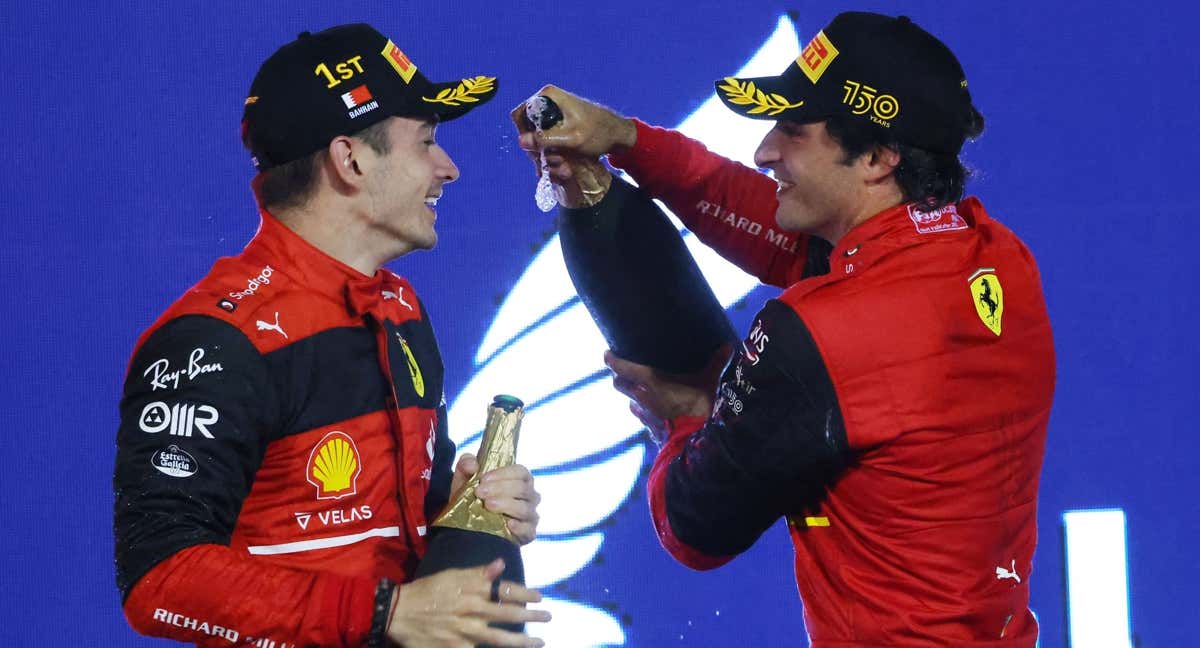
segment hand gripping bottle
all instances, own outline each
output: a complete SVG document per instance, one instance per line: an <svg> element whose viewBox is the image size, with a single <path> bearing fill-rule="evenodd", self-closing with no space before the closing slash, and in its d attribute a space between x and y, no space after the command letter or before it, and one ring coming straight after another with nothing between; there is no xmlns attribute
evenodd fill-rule
<svg viewBox="0 0 1200 648"><path fill-rule="evenodd" d="M416 579L450 568L466 568L487 565L497 558L504 558L505 569L500 579L525 584L523 561L517 541L509 530L504 515L487 510L476 493L480 477L488 471L514 463L523 407L522 401L512 396L498 395L488 409L487 420L478 454L478 470L456 494L452 494L452 500L442 514L433 522L430 540L425 553L415 573ZM523 633L524 624L510 624L494 623L492 626Z"/></svg>
<svg viewBox="0 0 1200 648"><path fill-rule="evenodd" d="M554 200L560 204L558 222L562 252L571 279L579 295L613 352L623 358L671 373L695 373L707 366L714 352L724 344L736 342L737 335L674 225L652 200L639 189L612 174L600 160L575 157L567 158L573 175L569 181L553 184ZM551 130L564 119L561 111L552 100L539 94L525 103L527 123L537 130ZM543 203L549 176L544 154L539 203Z"/></svg>

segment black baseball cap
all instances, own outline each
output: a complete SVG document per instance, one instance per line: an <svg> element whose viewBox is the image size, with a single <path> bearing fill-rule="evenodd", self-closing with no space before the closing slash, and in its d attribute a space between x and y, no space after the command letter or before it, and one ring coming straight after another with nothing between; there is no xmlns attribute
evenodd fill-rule
<svg viewBox="0 0 1200 648"><path fill-rule="evenodd" d="M444 83L430 82L396 43L365 23L336 26L317 33L302 32L296 40L281 47L263 63L253 81L245 104L242 122L242 138L260 171L299 159L328 145L335 136L353 134L392 116L432 118L442 121L454 119L492 98L498 89L495 77L477 76Z"/></svg>
<svg viewBox="0 0 1200 648"><path fill-rule="evenodd" d="M956 153L961 149L972 115L971 100L962 66L946 45L904 16L896 17L864 12L841 13L809 42L799 57L778 76L751 78L728 77L716 82L718 95L730 109L750 118L810 122L841 114L860 118L887 129L899 142L938 153Z"/></svg>

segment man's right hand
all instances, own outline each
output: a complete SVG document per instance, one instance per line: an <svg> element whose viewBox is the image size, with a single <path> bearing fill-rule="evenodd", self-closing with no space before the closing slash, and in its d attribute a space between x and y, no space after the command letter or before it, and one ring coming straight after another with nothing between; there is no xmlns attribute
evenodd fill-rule
<svg viewBox="0 0 1200 648"><path fill-rule="evenodd" d="M570 153L582 157L597 158L608 153L631 147L636 143L637 130L634 122L601 105L575 95L552 85L546 85L537 94L547 97L555 102L563 113L563 119L560 124L544 132L535 131L524 115L524 102L513 110L512 117L518 129L520 148L535 154L541 151Z"/></svg>
<svg viewBox="0 0 1200 648"><path fill-rule="evenodd" d="M542 596L538 591L507 581L501 581L497 590L499 602L491 602L492 584L504 570L504 561L499 559L483 567L446 570L399 586L387 631L389 640L407 648L436 647L472 648L480 643L494 646L539 648L545 644L541 639L488 626L489 622L515 623L544 622L551 620L549 612L542 610L526 610L524 604L540 602Z"/></svg>

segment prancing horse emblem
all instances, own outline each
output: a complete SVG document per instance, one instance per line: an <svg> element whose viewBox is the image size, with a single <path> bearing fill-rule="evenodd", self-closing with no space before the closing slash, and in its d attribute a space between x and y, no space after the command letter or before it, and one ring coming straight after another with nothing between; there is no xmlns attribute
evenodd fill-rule
<svg viewBox="0 0 1200 648"><path fill-rule="evenodd" d="M980 268L969 279L971 292L976 311L981 321L997 336L1001 336L1001 325L1004 308L1003 290L994 268Z"/></svg>
<svg viewBox="0 0 1200 648"><path fill-rule="evenodd" d="M422 373L413 353L405 338L398 332L395 333L405 356L413 387L418 397L423 398L425 391L425 385Z"/></svg>

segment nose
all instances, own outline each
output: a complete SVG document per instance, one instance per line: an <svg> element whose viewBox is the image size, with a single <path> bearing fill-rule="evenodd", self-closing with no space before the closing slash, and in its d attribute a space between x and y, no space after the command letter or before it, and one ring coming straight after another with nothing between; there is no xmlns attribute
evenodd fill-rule
<svg viewBox="0 0 1200 648"><path fill-rule="evenodd" d="M755 165L761 168L768 167L780 159L778 143L780 135L777 127L770 130L759 144L754 154L754 159Z"/></svg>
<svg viewBox="0 0 1200 648"><path fill-rule="evenodd" d="M460 176L460 172L458 168L445 150L439 148L440 157L437 161L436 171L439 178L445 183L452 182Z"/></svg>

